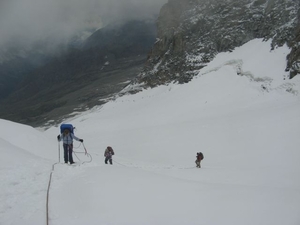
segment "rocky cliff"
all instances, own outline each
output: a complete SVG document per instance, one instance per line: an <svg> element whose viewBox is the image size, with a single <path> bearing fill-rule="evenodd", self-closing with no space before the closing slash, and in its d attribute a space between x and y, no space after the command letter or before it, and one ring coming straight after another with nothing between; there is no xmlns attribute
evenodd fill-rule
<svg viewBox="0 0 300 225"><path fill-rule="evenodd" d="M255 38L272 39L272 46L270 46L270 50L282 45L286 44L291 48L291 52L287 57L287 65L286 70L290 70L290 79L300 72L300 2L297 0L226 0L222 1L216 0L170 0L162 8L157 22L158 34L156 42L148 56L146 65L138 77L135 82L144 84L150 87L174 81L181 83L189 82L195 74L220 52L229 51Z"/></svg>

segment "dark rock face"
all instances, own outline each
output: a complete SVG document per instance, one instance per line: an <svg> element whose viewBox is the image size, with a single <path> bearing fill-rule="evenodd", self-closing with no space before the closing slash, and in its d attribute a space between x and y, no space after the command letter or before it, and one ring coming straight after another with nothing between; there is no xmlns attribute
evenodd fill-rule
<svg viewBox="0 0 300 225"><path fill-rule="evenodd" d="M54 120L58 122L66 115L76 111L83 111L96 105L101 105L116 93L123 89L128 83L132 79L140 72L147 58L147 54L155 42L156 34L156 28L154 22L131 21L125 24L107 27L97 31L79 47L69 49L63 54L53 57L41 66L35 67L27 71L27 75L16 84L11 94L0 100L0 117L2 118L35 126L39 126L50 120ZM7 81L2 84L8 84Z"/></svg>
<svg viewBox="0 0 300 225"><path fill-rule="evenodd" d="M122 57L135 54L147 53L152 46L155 40L156 32L156 27L153 21L131 21L125 24L117 24L111 25L99 30L89 37L83 45L83 49L100 49L108 51L113 54L117 57Z"/></svg>
<svg viewBox="0 0 300 225"><path fill-rule="evenodd" d="M298 74L300 74L300 9L298 9L298 23L295 32L295 38L294 40L290 42L291 49L291 53L289 54L287 58L288 58L287 69L290 69L290 77L291 79Z"/></svg>
<svg viewBox="0 0 300 225"><path fill-rule="evenodd" d="M139 83L146 83L147 86L154 86L174 81L181 83L189 82L196 73L210 61L211 61L218 52L229 51L255 38L273 39L270 49L286 44L293 49L288 57L287 70L291 70L290 79L299 72L299 61L300 57L299 52L299 14L300 2L292 0L229 0L225 1L213 0L169 0L167 4L162 7L157 23L158 33L158 38L148 57L146 65L143 71L135 81Z"/></svg>

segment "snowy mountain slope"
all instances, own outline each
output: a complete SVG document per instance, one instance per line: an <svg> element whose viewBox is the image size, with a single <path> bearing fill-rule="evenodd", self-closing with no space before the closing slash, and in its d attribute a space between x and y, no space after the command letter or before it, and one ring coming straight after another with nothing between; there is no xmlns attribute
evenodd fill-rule
<svg viewBox="0 0 300 225"><path fill-rule="evenodd" d="M13 145L33 154L47 159L56 159L57 157L56 151L50 151L54 149L57 149L57 145L52 141L56 139L55 138L52 140L48 138L41 132L29 126L12 122L6 120L0 119L0 125L1 138ZM44 143L43 146L40 146L39 143Z"/></svg>
<svg viewBox="0 0 300 225"><path fill-rule="evenodd" d="M52 162L57 159L57 145L55 145L55 138L51 139L47 138L44 134L29 126L23 125L0 119L0 150L1 154L0 161L0 176L1 180L0 185L0 197L1 201L0 210L0 224L41 224L45 219L45 210L46 198L45 198Z"/></svg>
<svg viewBox="0 0 300 225"><path fill-rule="evenodd" d="M254 40L230 53L220 54L189 83L182 85L172 84L142 91L134 95L126 95L68 121L76 126L76 135L83 139L88 152L93 156L93 162L79 166L55 165L50 191L49 214L49 224L112 224L116 225L131 224L187 224L191 225L202 224L212 225L217 224L259 224L270 225L283 224L294 225L300 223L300 167L299 160L300 106L299 101L300 79L284 80L286 74L282 74L286 53L288 49L284 46L273 51L266 50L270 43ZM8 206L2 207L1 211L0 224L42 224L45 218L44 200L41 193L35 196L22 193L16 196L10 195L1 196L1 202L13 202ZM35 173L28 164L23 167L24 172L40 174L30 188L44 194L51 167L57 160L49 156L47 163L29 155L26 148L26 156L38 164ZM55 140L59 130L56 126L41 134L53 144L46 147L45 152L53 150L57 156L57 144ZM6 142L5 153L12 148L12 152L23 158L12 146L21 146L17 139L8 140L5 129L1 129L0 136ZM103 155L106 145L110 145L115 149L114 165L105 165ZM202 151L205 157L200 170L195 168L194 160L197 151ZM1 191L17 191L18 187L1 182ZM27 199L28 205L17 205L18 199ZM83 152L82 146L75 141L76 151ZM28 133L33 136L40 136L33 130L27 129ZM8 174L10 181L19 177L15 174ZM44 141L36 141L36 147L43 147ZM30 216L26 209L35 211L36 217ZM12 154L4 153L7 160L14 158ZM77 154L80 160L86 160L84 154ZM38 202L39 210L32 205L31 201ZM265 57L264 64L260 65L259 57ZM5 167L1 163L0 170L5 172ZM252 55L254 47L259 54ZM15 126L7 122L5 127ZM10 169L18 172L18 167ZM29 187L22 190L28 192Z"/></svg>
<svg viewBox="0 0 300 225"><path fill-rule="evenodd" d="M0 175L1 180L0 185L0 197L1 201L0 210L0 224L41 224L44 219L46 199L45 197L46 193L49 174L51 168L51 164L50 162L24 150L0 138L0 150L1 154L0 161L1 164ZM11 123L6 123L6 128L15 127L17 127ZM38 142L38 145L42 147L42 142ZM20 131L15 130L14 135ZM15 138L12 143L17 143ZM1 127L3 127L3 121L1 121ZM35 136L32 132L30 136Z"/></svg>

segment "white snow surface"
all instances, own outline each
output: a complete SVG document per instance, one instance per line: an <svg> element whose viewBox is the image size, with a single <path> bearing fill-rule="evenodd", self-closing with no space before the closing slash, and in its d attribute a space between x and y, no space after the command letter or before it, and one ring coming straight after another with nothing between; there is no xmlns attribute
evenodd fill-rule
<svg viewBox="0 0 300 225"><path fill-rule="evenodd" d="M0 119L0 173L1 177L0 190L0 225L67 225L215 225L300 225L300 219L300 76L288 81L285 70L286 58L289 50L285 45L270 52L270 42L264 42L260 39L255 39L229 53L221 53L210 63L189 83L183 85L173 84L145 90L134 95L126 95L65 122L71 123L76 127L75 136L84 139L84 145L94 160L89 163L82 163L89 160L85 155L83 145L74 141L76 166L63 164L62 146L58 144L56 137L59 133L59 127L53 127L43 132L31 127ZM105 165L103 154L108 145L114 147L113 165ZM196 151L205 153L201 169L195 168ZM47 190L51 172L52 176L49 192L49 216L47 222Z"/></svg>

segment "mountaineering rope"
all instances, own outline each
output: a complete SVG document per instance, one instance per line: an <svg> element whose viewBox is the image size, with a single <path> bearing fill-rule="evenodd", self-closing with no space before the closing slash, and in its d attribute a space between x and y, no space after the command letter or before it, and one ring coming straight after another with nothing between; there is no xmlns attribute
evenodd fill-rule
<svg viewBox="0 0 300 225"><path fill-rule="evenodd" d="M52 175L54 171L54 166L60 162L57 162L53 164L52 167L52 172L51 170L49 181L47 190L46 205L46 224L49 225L49 195L52 178Z"/></svg>
<svg viewBox="0 0 300 225"><path fill-rule="evenodd" d="M86 152L77 152L73 150L73 152L76 157L79 161L81 161L77 155L76 156L76 152L77 154L81 154L83 153L88 157L91 159L88 161L84 161L80 164L88 163L92 162L92 157L87 151L85 146L83 142L77 147L72 147L78 149L81 145L82 144L85 151Z"/></svg>
<svg viewBox="0 0 300 225"><path fill-rule="evenodd" d="M113 162L125 167L130 167L132 166L128 166L120 163L114 160L112 160Z"/></svg>
<svg viewBox="0 0 300 225"><path fill-rule="evenodd" d="M52 169L50 173L50 177L49 179L47 191L46 202L46 224L49 225L49 195L52 178L52 175L54 171L54 166L59 163L60 163L60 143L58 140L58 147L59 161L55 163L52 165Z"/></svg>
<svg viewBox="0 0 300 225"><path fill-rule="evenodd" d="M50 175L48 184L46 200L46 224L49 225L49 196L52 179L52 175L54 171L55 165L60 163L60 144L58 141L59 158L59 162L57 162L52 165L52 169ZM92 156L87 152L86 148L82 142L78 147L75 147L75 149L77 149L82 145L85 151L83 152L77 152L73 151L74 155L76 156L79 161L82 161L77 157L76 153L82 154L83 153L89 157L90 157L90 161L84 161L80 164L89 163L92 161ZM137 168L141 168L143 167L137 166L127 165L120 163L115 160L113 160L113 162L122 166L130 168L133 167ZM174 168L177 169L193 169L196 167L183 167L181 168ZM172 166L170 167L161 167L158 169L171 169L172 167Z"/></svg>
<svg viewBox="0 0 300 225"><path fill-rule="evenodd" d="M46 200L46 224L49 225L49 197L50 189L52 178L52 173L53 175L55 165L60 163L60 142L58 142L58 149L59 157L59 161L53 164L52 166L52 170L51 170L48 184ZM90 156L90 161L83 161L82 165L83 164L86 163L90 163L92 161L92 157L87 151L83 143L82 142L85 152L76 152L79 153L85 153L89 158ZM80 160L77 156L74 151L73 151L75 155L78 159L80 162ZM81 146L76 147L78 148Z"/></svg>
<svg viewBox="0 0 300 225"><path fill-rule="evenodd" d="M166 167L159 167L159 169L169 169L173 168L178 169L193 169L197 167L177 167L177 168L170 166ZM112 160L113 162L122 166L130 168L142 168L141 166L137 166L127 165L120 163L115 160ZM144 168L146 168L145 166Z"/></svg>

